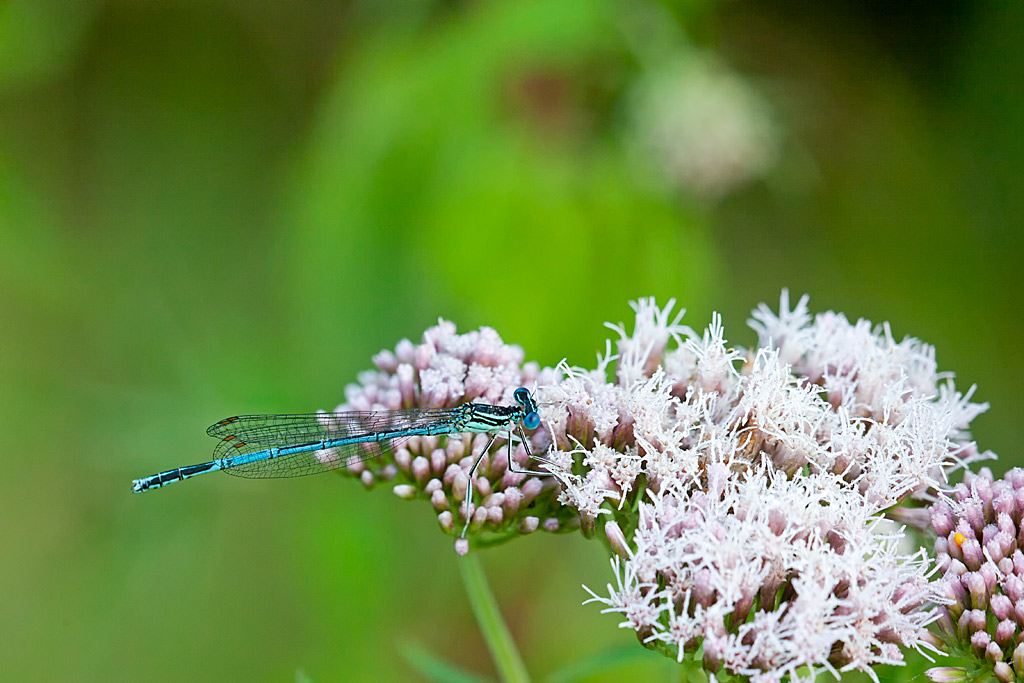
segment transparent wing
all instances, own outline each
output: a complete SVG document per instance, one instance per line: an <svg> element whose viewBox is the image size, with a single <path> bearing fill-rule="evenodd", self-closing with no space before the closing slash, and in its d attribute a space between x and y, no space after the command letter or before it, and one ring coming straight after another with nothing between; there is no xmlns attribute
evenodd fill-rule
<svg viewBox="0 0 1024 683"><path fill-rule="evenodd" d="M253 415L228 418L210 426L207 431L209 435L220 439L214 451L214 458L219 459L261 451L276 447L296 447L328 440L365 437L382 432L413 430L440 423L451 422L460 412L456 410L415 410L277 415ZM405 435L382 441L367 441L347 444L324 450L308 450L274 458L259 460L222 470L231 475L250 478L274 478L303 476L338 469L394 451L412 435Z"/></svg>

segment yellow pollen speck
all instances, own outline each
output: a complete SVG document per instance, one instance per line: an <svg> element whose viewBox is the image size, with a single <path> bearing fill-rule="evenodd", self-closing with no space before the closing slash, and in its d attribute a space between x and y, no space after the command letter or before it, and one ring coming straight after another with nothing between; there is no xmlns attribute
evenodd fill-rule
<svg viewBox="0 0 1024 683"><path fill-rule="evenodd" d="M958 532L954 535L953 539L955 544L960 548L966 539L966 537L962 533Z"/></svg>

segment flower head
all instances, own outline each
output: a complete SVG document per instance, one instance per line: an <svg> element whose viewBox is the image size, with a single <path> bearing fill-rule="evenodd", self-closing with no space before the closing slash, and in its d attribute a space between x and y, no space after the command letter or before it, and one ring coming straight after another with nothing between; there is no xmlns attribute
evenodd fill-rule
<svg viewBox="0 0 1024 683"><path fill-rule="evenodd" d="M633 136L639 153L653 160L669 184L708 199L718 199L744 184L765 174L775 162L779 145L778 132L766 99L749 83L722 64L704 55L695 53L683 55L644 78L635 93L632 110Z"/></svg>
<svg viewBox="0 0 1024 683"><path fill-rule="evenodd" d="M467 525L471 536L492 541L502 540L540 528L554 530L575 527L577 515L555 502L556 483L509 470L509 436L502 432L486 452L489 434L463 434L411 437L379 458L355 463L341 471L358 477L368 489L383 481L394 481L393 492L403 500L429 499L443 531L458 536ZM522 348L504 343L496 331L487 327L459 335L453 323L443 320L425 332L419 344L402 339L392 351L384 351L373 358L377 369L360 374L358 383L346 387L346 402L338 406L335 412L451 408L470 401L498 405L514 406L513 393L517 387L557 383L557 373L551 369L541 370L536 363L525 363ZM526 446L534 453L543 453L551 441L546 428L531 432L528 443L511 443L514 469L535 469L537 461L528 458ZM469 501L470 472L476 459L481 459L472 477L473 500ZM468 551L469 543L465 539L455 545L460 554ZM551 520L540 525L539 519Z"/></svg>
<svg viewBox="0 0 1024 683"><path fill-rule="evenodd" d="M989 468L982 468L977 475L968 473L950 494L941 498L931 507L931 525L937 536L935 547L938 568L944 573L939 583L948 603L939 608L939 630L945 644L954 652L975 660L977 669L1005 682L1024 679L1024 534L1024 470L1015 467L1003 479L995 480Z"/></svg>
<svg viewBox="0 0 1024 683"><path fill-rule="evenodd" d="M617 579L605 595L591 594L609 610L622 613L644 643L679 659L702 648L705 668L767 680L796 679L824 668L837 676L844 671L903 661L899 647L932 648L926 626L938 616L928 608L944 596L927 579L931 566L923 549L908 555L901 551L902 531L884 523L882 512L909 497L944 485L948 472L981 457L967 435L967 425L985 407L956 392L950 378L937 372L932 348L912 339L896 342L887 327L848 321L840 314L810 315L805 297L790 311L785 292L778 315L763 306L754 314L760 345L752 350L729 349L720 317L698 336L648 299L636 303L636 325L631 335L617 325L619 365L611 382L604 373L566 367L562 383L539 389L553 443L546 466L564 486L559 501L578 510L584 531L608 519Z"/></svg>
<svg viewBox="0 0 1024 683"><path fill-rule="evenodd" d="M1009 581L1001 598L991 588L1024 561L1016 547L1015 493L971 479L978 501L959 492L957 512L937 514L949 557L940 567L948 574L972 574L969 580L929 583L931 565L924 551L901 551L904 534L883 515L913 522L923 508L892 514L893 506L944 487L948 473L984 457L969 438L969 422L987 407L956 391L951 376L938 372L933 348L911 338L896 342L889 329L829 312L811 316L804 296L791 311L785 291L777 314L762 305L751 321L760 341L753 350L730 347L719 315L699 335L651 298L634 302L635 324L610 326L617 336L592 370L567 365L541 369L487 328L461 335L444 320L426 332L420 345L405 341L375 357L378 370L362 374L339 411L450 407L469 401L512 405L512 391L521 384L536 393L542 422L523 445L513 442L513 466L551 478L510 471L504 436L486 453L488 434L413 438L383 458L349 469L367 485L394 478L399 497L429 499L445 532L471 531L455 548L467 553L470 539L503 540L539 529L557 531L575 528L608 542L615 578L604 593L589 592L647 645L678 660L702 650L706 668L761 680L808 680L823 669L833 674L902 662L901 647L934 648L927 625L942 618L1002 675L1024 657L1024 647L1010 649L1018 634L1016 603L1024 604L1024 579ZM479 456L474 503L467 506L470 468ZM939 614L930 607L947 601L964 607ZM990 633L985 609L1003 617ZM936 669L932 676L949 679L956 672Z"/></svg>

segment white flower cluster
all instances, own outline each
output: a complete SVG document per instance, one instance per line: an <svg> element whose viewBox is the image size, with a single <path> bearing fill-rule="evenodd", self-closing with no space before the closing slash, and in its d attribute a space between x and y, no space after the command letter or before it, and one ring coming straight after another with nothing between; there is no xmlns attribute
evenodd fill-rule
<svg viewBox="0 0 1024 683"><path fill-rule="evenodd" d="M711 200L716 200L743 185L766 174L777 160L780 135L773 120L770 104L748 81L711 57L697 53L686 53L642 79L634 95L632 110L632 136L638 153L653 161L670 185Z"/></svg>
<svg viewBox="0 0 1024 683"><path fill-rule="evenodd" d="M564 485L560 501L578 510L585 533L602 520L613 550L616 585L595 599L626 618L621 625L635 630L644 643L679 659L703 646L705 667L762 680L810 680L822 668L838 677L840 672L902 662L900 647L930 647L926 627L936 616L928 607L943 599L928 581L929 562L924 551L901 555L902 532L880 525L882 510L943 484L949 471L981 457L966 431L971 420L986 408L957 393L950 377L937 374L932 348L912 338L896 343L888 329L832 313L810 316L805 296L792 311L784 291L778 315L763 306L753 314L760 347L749 352L728 348L718 316L701 336L679 323L681 317L647 299L634 304L637 325L631 335L620 325L615 381L605 376L614 358L608 352L594 372L563 366L564 380L541 391L542 417L553 440L548 467Z"/></svg>

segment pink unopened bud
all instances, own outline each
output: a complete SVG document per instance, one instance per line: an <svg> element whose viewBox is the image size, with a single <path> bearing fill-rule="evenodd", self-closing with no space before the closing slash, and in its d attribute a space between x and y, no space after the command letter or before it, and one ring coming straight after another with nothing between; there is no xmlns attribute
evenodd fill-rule
<svg viewBox="0 0 1024 683"><path fill-rule="evenodd" d="M1016 633L1016 623L1009 619L1004 619L997 625L995 633L995 641L1004 647L1011 644L1014 636Z"/></svg>
<svg viewBox="0 0 1024 683"><path fill-rule="evenodd" d="M538 477L527 479L520 488L521 488L523 496L521 504L524 505L529 505L539 494L543 487L543 483Z"/></svg>
<svg viewBox="0 0 1024 683"><path fill-rule="evenodd" d="M446 451L442 449L434 449L430 455L430 463L431 471L434 476L439 476L443 474L448 464L448 455Z"/></svg>
<svg viewBox="0 0 1024 683"><path fill-rule="evenodd" d="M479 530L488 519L488 510L484 507L480 506L475 508L470 523L470 529L474 531Z"/></svg>
<svg viewBox="0 0 1024 683"><path fill-rule="evenodd" d="M465 472L460 468L455 474L452 480L451 489L452 487L452 497L458 502L465 501L468 490L469 480Z"/></svg>
<svg viewBox="0 0 1024 683"><path fill-rule="evenodd" d="M965 680L967 675L966 669L959 667L933 667L925 672L928 678L935 683L955 683Z"/></svg>
<svg viewBox="0 0 1024 683"><path fill-rule="evenodd" d="M404 484L394 486L393 490L394 494L403 499L410 500L415 498L417 491L415 486Z"/></svg>
<svg viewBox="0 0 1024 683"><path fill-rule="evenodd" d="M609 521L604 526L605 535L613 552L622 557L627 559L632 555L625 537L619 525L614 521Z"/></svg>
<svg viewBox="0 0 1024 683"><path fill-rule="evenodd" d="M415 345L408 339L402 339L396 344L395 353L396 359L401 363L410 363L413 361L415 353Z"/></svg>
<svg viewBox="0 0 1024 683"><path fill-rule="evenodd" d="M512 487L504 489L504 500L503 505L506 515L510 517L515 515L519 509L523 496L521 489L517 487Z"/></svg>
<svg viewBox="0 0 1024 683"><path fill-rule="evenodd" d="M539 519L534 516L526 516L519 525L519 532L525 534L531 533L537 530L539 525Z"/></svg>
<svg viewBox="0 0 1024 683"><path fill-rule="evenodd" d="M971 647L978 656L984 656L989 644L991 643L991 638L987 632L982 630L980 631L975 631L970 638Z"/></svg>
<svg viewBox="0 0 1024 683"><path fill-rule="evenodd" d="M420 486L424 486L430 475L430 462L426 457L418 456L412 461L411 468L413 476Z"/></svg>
<svg viewBox="0 0 1024 683"><path fill-rule="evenodd" d="M974 609L969 612L970 616L969 627L972 634L972 638L980 633L984 635L985 640L983 646L986 646L990 639L986 631L987 623L987 615L982 609Z"/></svg>
<svg viewBox="0 0 1024 683"><path fill-rule="evenodd" d="M979 572L972 572L961 578L971 597L971 603L974 608L980 610L987 608L988 596L984 579Z"/></svg>
<svg viewBox="0 0 1024 683"><path fill-rule="evenodd" d="M499 526L502 522L504 518L503 511L500 506L489 506L484 508L487 512L487 522L495 526Z"/></svg>
<svg viewBox="0 0 1024 683"><path fill-rule="evenodd" d="M990 603L990 610L997 618L1001 620L1009 618L1013 611L1013 604L1008 596L1001 594L997 594L992 596Z"/></svg>
<svg viewBox="0 0 1024 683"><path fill-rule="evenodd" d="M411 471L412 459L412 455L408 448L403 447L394 452L394 459L395 463L402 472L408 475Z"/></svg>
<svg viewBox="0 0 1024 683"><path fill-rule="evenodd" d="M431 503L435 510L442 511L449 509L449 504L447 496L446 497L443 491L439 489L432 492L431 495Z"/></svg>
<svg viewBox="0 0 1024 683"><path fill-rule="evenodd" d="M398 383L398 387L401 397L403 407L411 407L415 405L417 397L416 387L414 381L414 369L409 363L402 363L397 366L396 373Z"/></svg>
<svg viewBox="0 0 1024 683"><path fill-rule="evenodd" d="M961 545L961 550L963 554L964 564L972 571L976 571L981 567L982 563L985 559L979 541L972 537L967 537Z"/></svg>

